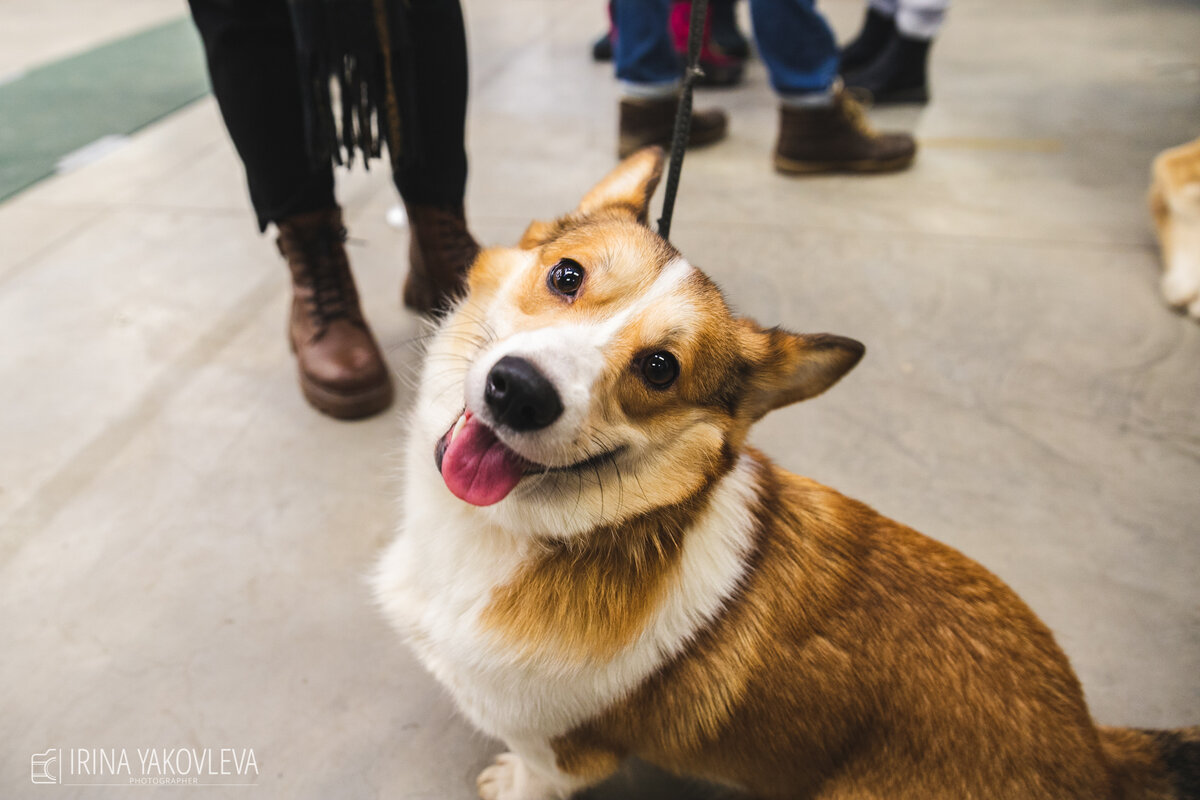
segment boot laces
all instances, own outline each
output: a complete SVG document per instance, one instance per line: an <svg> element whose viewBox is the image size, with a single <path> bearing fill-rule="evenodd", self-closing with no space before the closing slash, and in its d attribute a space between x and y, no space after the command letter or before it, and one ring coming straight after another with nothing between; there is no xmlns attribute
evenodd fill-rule
<svg viewBox="0 0 1200 800"><path fill-rule="evenodd" d="M322 327L337 319L355 319L356 306L352 281L344 248L348 234L344 226L320 228L302 243L304 274L311 288L311 293L308 299L308 311L315 324Z"/></svg>
<svg viewBox="0 0 1200 800"><path fill-rule="evenodd" d="M842 107L846 118L853 128L865 137L874 138L879 135L877 130L870 123L865 110L871 105L872 98L869 92L856 88L847 87L842 89Z"/></svg>

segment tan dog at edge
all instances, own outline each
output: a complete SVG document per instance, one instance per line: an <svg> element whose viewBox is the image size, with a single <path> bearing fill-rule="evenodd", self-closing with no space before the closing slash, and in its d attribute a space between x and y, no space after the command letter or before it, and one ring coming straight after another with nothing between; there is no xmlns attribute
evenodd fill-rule
<svg viewBox="0 0 1200 800"><path fill-rule="evenodd" d="M863 346L841 336L792 334L733 316L716 286L646 225L647 206L663 168L661 150L634 154L588 193L575 211L554 222L533 222L517 247L483 251L471 270L468 294L444 320L429 346L407 440L402 529L379 565L374 584L381 607L474 725L510 748L477 779L484 800L541 800L562 796L604 780L632 755L675 772L710 779L764 798L855 800L1023 798L1099 800L1200 797L1200 730L1152 732L1097 726L1089 715L1078 680L1048 629L1006 584L961 554L811 480L787 473L745 443L750 426L769 411L824 393L860 360Z"/></svg>
<svg viewBox="0 0 1200 800"><path fill-rule="evenodd" d="M1154 162L1149 200L1163 257L1164 269L1161 285L1162 292L1168 304L1182 310L1200 322L1200 138L1192 142L1161 152Z"/></svg>

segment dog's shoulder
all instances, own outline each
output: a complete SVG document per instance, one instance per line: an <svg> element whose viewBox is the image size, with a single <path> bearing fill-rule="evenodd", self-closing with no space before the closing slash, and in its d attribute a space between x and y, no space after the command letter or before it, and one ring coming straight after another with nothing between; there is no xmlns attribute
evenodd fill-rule
<svg viewBox="0 0 1200 800"><path fill-rule="evenodd" d="M437 529L410 528L399 536L383 560L375 582L376 594L386 613L409 638L424 662L441 678L476 724L497 736L517 730L559 733L603 711L673 659L719 614L741 584L756 544L761 464L746 456L701 494L680 506L620 523L619 530L596 530L582 542L504 540L504 533L471 525L478 515L457 516L452 509L408 509L409 523L437 519Z"/></svg>

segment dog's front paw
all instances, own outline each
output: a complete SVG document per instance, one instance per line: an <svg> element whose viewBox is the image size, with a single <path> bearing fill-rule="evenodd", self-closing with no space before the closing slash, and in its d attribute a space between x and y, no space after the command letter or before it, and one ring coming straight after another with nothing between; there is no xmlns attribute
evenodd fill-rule
<svg viewBox="0 0 1200 800"><path fill-rule="evenodd" d="M1200 258L1187 258L1179 257L1170 263L1162 279L1162 291L1167 302L1174 307L1183 308L1193 317L1200 318Z"/></svg>
<svg viewBox="0 0 1200 800"><path fill-rule="evenodd" d="M498 756L494 763L481 772L477 779L477 789L481 800L547 800L555 796L552 790L532 774L520 757L509 751Z"/></svg>

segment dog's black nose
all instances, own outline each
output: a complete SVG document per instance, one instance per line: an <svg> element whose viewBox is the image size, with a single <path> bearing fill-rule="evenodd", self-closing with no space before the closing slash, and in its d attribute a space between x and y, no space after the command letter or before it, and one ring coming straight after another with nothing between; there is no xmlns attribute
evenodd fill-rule
<svg viewBox="0 0 1200 800"><path fill-rule="evenodd" d="M550 425L562 414L563 408L560 397L552 383L530 362L522 358L511 356L505 356L497 362L489 372L485 389L485 401L498 422L516 431L530 431L542 429Z"/></svg>

